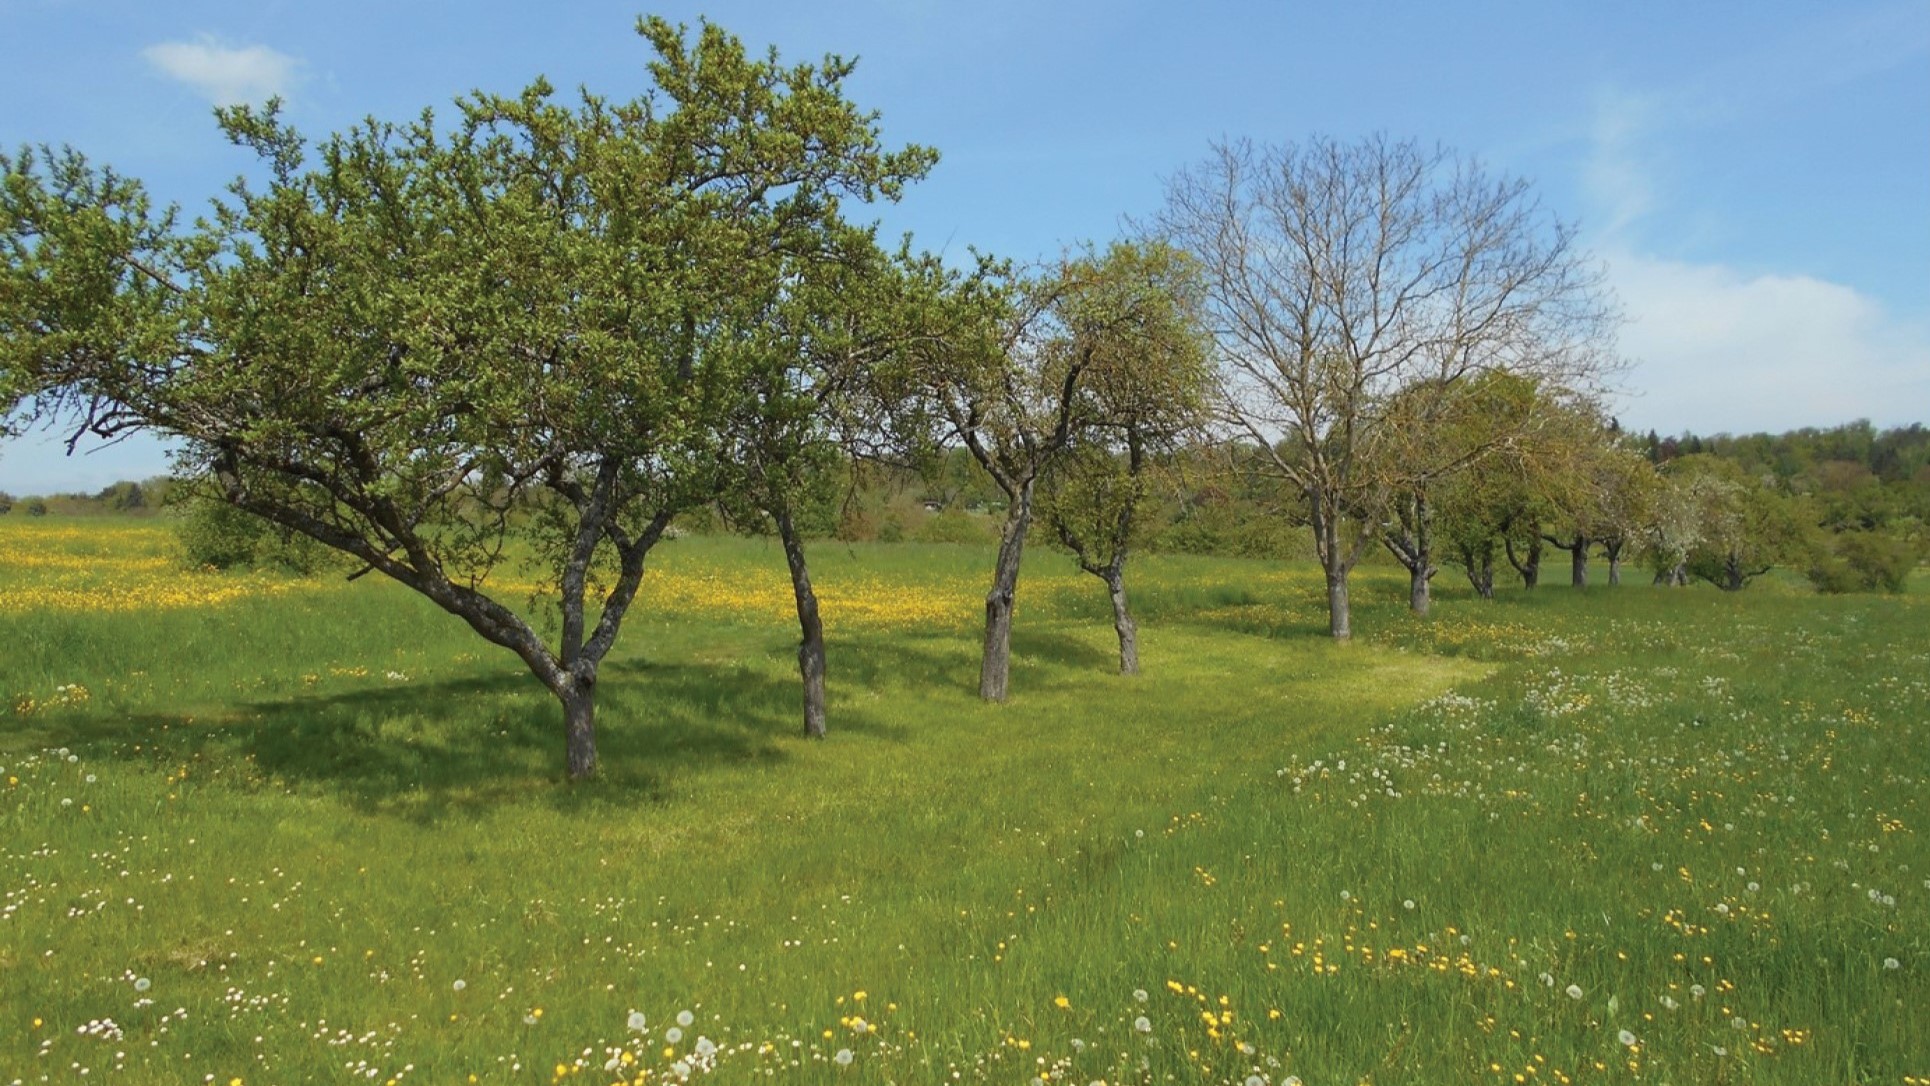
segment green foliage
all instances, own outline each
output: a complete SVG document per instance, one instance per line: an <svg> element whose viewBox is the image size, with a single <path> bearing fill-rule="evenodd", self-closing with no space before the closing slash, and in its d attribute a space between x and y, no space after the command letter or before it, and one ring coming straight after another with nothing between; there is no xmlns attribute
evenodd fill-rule
<svg viewBox="0 0 1930 1086"><path fill-rule="evenodd" d="M349 569L348 561L336 550L230 504L204 491L186 498L170 520L186 563L190 568L241 569L265 569L305 576Z"/></svg>
<svg viewBox="0 0 1930 1086"><path fill-rule="evenodd" d="M1818 554L1807 571L1810 581L1819 591L1827 593L1869 592L1901 593L1919 561L1918 550L1907 541L1886 533L1870 531L1848 531L1834 535L1827 548Z"/></svg>
<svg viewBox="0 0 1930 1086"><path fill-rule="evenodd" d="M969 513L961 509L946 509L924 516L911 533L911 539L923 543L982 544L990 542L996 538L997 528L990 518ZM903 530L901 526L898 530L902 536Z"/></svg>
<svg viewBox="0 0 1930 1086"><path fill-rule="evenodd" d="M23 511L28 515L34 517L41 517L47 515L48 507L45 500L37 496L28 496L22 503Z"/></svg>

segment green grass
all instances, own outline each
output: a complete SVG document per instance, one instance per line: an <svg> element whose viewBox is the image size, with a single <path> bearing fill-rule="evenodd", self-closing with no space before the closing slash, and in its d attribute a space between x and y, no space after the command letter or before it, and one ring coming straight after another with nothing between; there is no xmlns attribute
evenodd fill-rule
<svg viewBox="0 0 1930 1086"><path fill-rule="evenodd" d="M1818 598L1795 591L1537 590L1482 604L1447 580L1431 620L1404 614L1405 580L1363 570L1353 646L1329 644L1312 569L1160 557L1138 569L1145 675L1119 678L1099 584L1039 549L1022 581L1012 702L976 700L976 591L991 554L961 546L817 547L826 590L941 611L947 619L831 621L831 738L799 740L792 628L768 607L784 593L781 553L757 540L685 540L662 552L663 583L702 581L715 596L639 611L601 681L601 779L563 786L557 708L515 661L400 589L366 580L205 605L105 614L4 608L6 596L57 575L0 560L0 695L35 701L0 736L0 1082L542 1082L666 1076L678 1060L717 1082L1267 1082L1892 1082L1930 1076L1930 849L1924 845L1930 596ZM0 543L112 556L161 547L155 536L107 524L65 537L11 524Z"/></svg>

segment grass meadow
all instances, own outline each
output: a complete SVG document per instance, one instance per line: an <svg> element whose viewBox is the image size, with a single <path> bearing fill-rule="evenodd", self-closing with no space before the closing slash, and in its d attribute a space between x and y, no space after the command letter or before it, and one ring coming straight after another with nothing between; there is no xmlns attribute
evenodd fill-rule
<svg viewBox="0 0 1930 1086"><path fill-rule="evenodd" d="M799 739L794 630L781 551L759 540L683 539L665 545L600 684L601 779L564 786L558 707L513 658L395 585L184 572L154 523L4 518L0 532L0 1083L903 1083L1930 1083L1930 594L1825 598L1772 582L1742 592L1547 587L1482 603L1444 572L1431 619L1405 613L1405 574L1359 573L1355 644L1330 644L1314 567L1154 557L1134 569L1145 674L1120 678L1101 586L1041 547L1021 580L1012 701L988 706L974 697L986 549L820 544L813 550L830 635L830 739Z"/></svg>

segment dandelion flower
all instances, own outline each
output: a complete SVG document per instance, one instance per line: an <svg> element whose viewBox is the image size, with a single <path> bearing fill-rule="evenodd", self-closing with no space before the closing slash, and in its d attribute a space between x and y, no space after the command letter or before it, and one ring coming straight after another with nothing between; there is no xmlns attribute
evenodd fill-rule
<svg viewBox="0 0 1930 1086"><path fill-rule="evenodd" d="M1567 995L1574 1000L1579 1000L1583 998L1584 992L1580 985L1572 984L1565 989Z"/></svg>
<svg viewBox="0 0 1930 1086"><path fill-rule="evenodd" d="M1894 957L1886 957L1883 963L1883 967L1887 970L1895 970L1900 968L1900 961Z"/></svg>
<svg viewBox="0 0 1930 1086"><path fill-rule="evenodd" d="M1342 901L1350 901L1352 897L1351 892L1347 890L1342 890L1340 893L1340 897Z"/></svg>
<svg viewBox="0 0 1930 1086"><path fill-rule="evenodd" d="M1618 1041L1626 1047L1633 1047L1637 1044L1637 1039L1634 1033L1626 1029L1618 1031L1617 1037Z"/></svg>
<svg viewBox="0 0 1930 1086"><path fill-rule="evenodd" d="M458 993L466 989L466 981L458 977L452 984L452 989Z"/></svg>
<svg viewBox="0 0 1930 1086"><path fill-rule="evenodd" d="M1706 994L1706 988L1700 984L1693 984L1690 989L1692 996L1697 999L1703 998Z"/></svg>
<svg viewBox="0 0 1930 1086"><path fill-rule="evenodd" d="M717 1050L716 1044L706 1037L700 1036L694 1046L694 1050L698 1056L708 1058L714 1055Z"/></svg>
<svg viewBox="0 0 1930 1086"><path fill-rule="evenodd" d="M1417 907L1415 901L1411 899L1406 899L1403 903L1403 908L1409 911L1413 910Z"/></svg>
<svg viewBox="0 0 1930 1086"><path fill-rule="evenodd" d="M1135 989L1133 993L1134 999L1140 1003L1146 1003L1149 998L1149 993L1144 989Z"/></svg>
<svg viewBox="0 0 1930 1086"><path fill-rule="evenodd" d="M1245 1086L1265 1086L1265 1080L1258 1074L1248 1075L1245 1081Z"/></svg>
<svg viewBox="0 0 1930 1086"><path fill-rule="evenodd" d="M847 1048L841 1048L833 1057L835 1062L840 1066L849 1066L854 1059L854 1055L851 1049Z"/></svg>
<svg viewBox="0 0 1930 1086"><path fill-rule="evenodd" d="M681 1010L676 1017L676 1021L679 1026L687 1027L693 1024L694 1020L694 1016L692 1012L688 1010Z"/></svg>
<svg viewBox="0 0 1930 1086"><path fill-rule="evenodd" d="M647 1025L646 1017L642 1011L631 1011L627 1019L627 1027L634 1032L641 1032L645 1030Z"/></svg>
<svg viewBox="0 0 1930 1086"><path fill-rule="evenodd" d="M151 988L152 982L150 978L144 977L139 977L132 983L136 992L146 992Z"/></svg>
<svg viewBox="0 0 1930 1086"><path fill-rule="evenodd" d="M1152 1029L1151 1021L1144 1015L1138 1017L1134 1020L1133 1027L1136 1031L1143 1034L1150 1033Z"/></svg>
<svg viewBox="0 0 1930 1086"><path fill-rule="evenodd" d="M687 1062L680 1060L673 1063L671 1070L678 1078L687 1078L691 1073L692 1068Z"/></svg>
<svg viewBox="0 0 1930 1086"><path fill-rule="evenodd" d="M1731 1026L1738 1031L1748 1029L1748 1021L1743 1017L1737 1016L1731 1019Z"/></svg>
<svg viewBox="0 0 1930 1086"><path fill-rule="evenodd" d="M666 1030L664 1035L666 1042L673 1045L681 1042L684 1035L681 1028L673 1026Z"/></svg>

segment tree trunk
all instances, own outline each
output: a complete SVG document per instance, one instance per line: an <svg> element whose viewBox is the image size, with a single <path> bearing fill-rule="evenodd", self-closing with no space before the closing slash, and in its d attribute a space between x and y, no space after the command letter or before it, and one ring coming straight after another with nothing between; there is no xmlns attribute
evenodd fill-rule
<svg viewBox="0 0 1930 1086"><path fill-rule="evenodd" d="M826 732L826 700L825 683L826 657L822 625L817 598L810 578L802 541L787 510L780 510L774 515L790 571L801 634L797 657L803 686L804 735L809 738L823 738Z"/></svg>
<svg viewBox="0 0 1930 1086"><path fill-rule="evenodd" d="M596 774L597 762L594 716L594 681L569 677L563 690L557 692L564 708L567 776L572 782L590 779Z"/></svg>
<svg viewBox="0 0 1930 1086"><path fill-rule="evenodd" d="M1605 545L1605 554L1609 563L1607 584L1612 587L1618 587L1621 583L1621 558L1626 544L1609 540Z"/></svg>
<svg viewBox="0 0 1930 1086"><path fill-rule="evenodd" d="M1538 584L1540 562L1542 553L1542 543L1538 534L1529 545L1525 557L1517 558L1512 540L1504 540L1505 549L1510 562L1521 576L1524 588L1533 590Z"/></svg>
<svg viewBox="0 0 1930 1086"><path fill-rule="evenodd" d="M1115 567L1105 577L1113 608L1115 628L1119 641L1120 671L1121 675L1133 675L1139 672L1136 637L1136 625L1130 613L1121 570Z"/></svg>
<svg viewBox="0 0 1930 1086"><path fill-rule="evenodd" d="M1472 586L1480 598L1491 601L1494 597L1493 584L1493 563L1494 551L1491 539L1484 542L1478 551L1470 545L1462 544L1458 546L1461 563Z"/></svg>
<svg viewBox="0 0 1930 1086"><path fill-rule="evenodd" d="M1031 514L1032 485L1028 482L1021 487L1011 506L1003 529L992 588L986 598L986 620L979 695L987 701L1004 701L1008 693L1010 665L1010 636L1020 561Z"/></svg>
<svg viewBox="0 0 1930 1086"><path fill-rule="evenodd" d="M1348 581L1348 571L1344 566L1337 569L1330 568L1327 572L1327 592L1330 614L1330 634L1336 641L1346 641L1351 639L1351 629Z"/></svg>
<svg viewBox="0 0 1930 1086"><path fill-rule="evenodd" d="M1571 586L1579 588L1586 588L1588 579L1589 541L1585 536L1577 535L1571 550Z"/></svg>
<svg viewBox="0 0 1930 1086"><path fill-rule="evenodd" d="M1423 563L1416 568L1410 570L1410 609L1416 614L1424 616L1429 613L1430 599L1429 580L1433 571Z"/></svg>
<svg viewBox="0 0 1930 1086"><path fill-rule="evenodd" d="M1723 580L1718 586L1725 591L1738 591L1745 587L1747 579L1738 556L1733 551L1725 558L1723 570L1724 576Z"/></svg>

